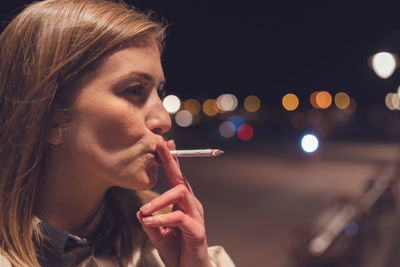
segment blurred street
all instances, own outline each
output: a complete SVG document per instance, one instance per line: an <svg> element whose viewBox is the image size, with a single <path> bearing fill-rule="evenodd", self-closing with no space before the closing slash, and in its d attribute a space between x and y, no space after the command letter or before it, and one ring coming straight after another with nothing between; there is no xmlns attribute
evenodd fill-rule
<svg viewBox="0 0 400 267"><path fill-rule="evenodd" d="M293 144L281 142L266 143L225 149L225 155L219 158L181 159L181 165L195 192L205 207L208 241L210 245L220 244L226 249L238 266L265 266L280 267L295 266L290 262L295 260L290 252L299 232L310 227L316 218L338 201L350 201L359 199L366 189L368 181L376 174L378 163L396 163L398 148L397 144L343 143L326 143L316 154L308 155L299 151ZM162 173L157 188L161 191L165 189L165 180ZM380 254L374 253L374 259L379 258ZM383 253L390 254L387 247ZM377 263L376 267L384 266ZM378 245L375 252L380 250ZM361 266L374 266L366 264Z"/></svg>

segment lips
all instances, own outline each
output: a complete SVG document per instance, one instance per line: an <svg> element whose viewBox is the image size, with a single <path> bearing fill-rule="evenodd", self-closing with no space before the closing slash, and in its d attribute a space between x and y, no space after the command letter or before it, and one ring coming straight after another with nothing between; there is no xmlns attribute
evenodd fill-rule
<svg viewBox="0 0 400 267"><path fill-rule="evenodd" d="M155 151L151 151L150 154L154 155L154 157L155 161L159 164L162 164L160 157L159 157L157 152Z"/></svg>

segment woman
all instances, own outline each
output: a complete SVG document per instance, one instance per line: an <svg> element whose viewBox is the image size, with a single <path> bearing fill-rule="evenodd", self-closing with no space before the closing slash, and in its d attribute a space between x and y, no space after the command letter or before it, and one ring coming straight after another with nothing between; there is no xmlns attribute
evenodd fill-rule
<svg viewBox="0 0 400 267"><path fill-rule="evenodd" d="M193 194L176 161L168 152L175 147L173 141L164 141L162 136L171 126L170 118L163 106L160 98L165 80L160 60L165 28L152 18L125 5L102 0L47 0L30 5L10 23L0 36L0 258L0 266L234 266L221 247L207 248L202 206ZM165 167L171 189L160 196L154 196L147 191L155 184L158 165Z"/></svg>

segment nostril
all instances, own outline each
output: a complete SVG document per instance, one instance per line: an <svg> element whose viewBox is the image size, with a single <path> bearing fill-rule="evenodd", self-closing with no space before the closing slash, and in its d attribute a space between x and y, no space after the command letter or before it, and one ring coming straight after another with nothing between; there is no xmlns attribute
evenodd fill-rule
<svg viewBox="0 0 400 267"><path fill-rule="evenodd" d="M153 129L152 132L156 134L160 135L164 132L163 131L162 129L158 127L158 128Z"/></svg>

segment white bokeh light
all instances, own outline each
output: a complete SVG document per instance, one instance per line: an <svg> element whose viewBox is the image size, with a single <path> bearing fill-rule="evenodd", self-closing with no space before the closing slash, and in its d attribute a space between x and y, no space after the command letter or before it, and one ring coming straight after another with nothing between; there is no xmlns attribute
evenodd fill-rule
<svg viewBox="0 0 400 267"><path fill-rule="evenodd" d="M392 101L392 106L393 104L394 109L400 109L400 99L398 95L399 94L393 93L391 101Z"/></svg>
<svg viewBox="0 0 400 267"><path fill-rule="evenodd" d="M236 96L232 94L221 94L217 99L217 105L219 109L226 112L228 111L232 111L236 109L238 104L238 100Z"/></svg>
<svg viewBox="0 0 400 267"><path fill-rule="evenodd" d="M184 110L180 110L180 111L176 113L175 117L175 121L177 124L178 125L182 127L186 127L190 126L193 122L193 116L190 111Z"/></svg>
<svg viewBox="0 0 400 267"><path fill-rule="evenodd" d="M301 147L305 152L310 153L311 153L317 150L319 145L319 143L318 139L315 135L309 134L308 134L304 136L303 137L301 140Z"/></svg>
<svg viewBox="0 0 400 267"><path fill-rule="evenodd" d="M393 73L396 67L396 59L394 55L390 53L386 52L382 52L375 54L372 58L372 65L373 69L378 76L384 79L386 79L390 77Z"/></svg>
<svg viewBox="0 0 400 267"><path fill-rule="evenodd" d="M388 93L385 98L385 104L388 109L393 110L400 109L400 99L398 94L396 93Z"/></svg>
<svg viewBox="0 0 400 267"><path fill-rule="evenodd" d="M163 104L168 113L173 114L177 112L180 109L181 103L180 99L177 96L173 95L169 95L165 97L163 101Z"/></svg>

